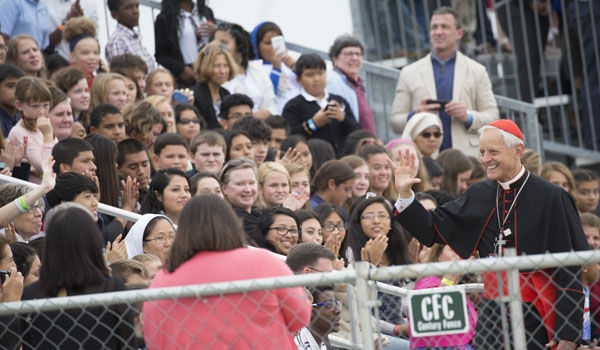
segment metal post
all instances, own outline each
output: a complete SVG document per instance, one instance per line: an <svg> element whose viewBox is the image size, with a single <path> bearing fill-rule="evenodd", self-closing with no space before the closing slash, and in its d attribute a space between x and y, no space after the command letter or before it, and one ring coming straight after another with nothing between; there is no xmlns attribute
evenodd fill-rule
<svg viewBox="0 0 600 350"><path fill-rule="evenodd" d="M357 292L358 310L361 327L363 344L362 345L364 350L374 350L374 340L371 328L371 308L374 303L370 300L368 283L370 264L367 262L355 262L356 278L356 286Z"/></svg>
<svg viewBox="0 0 600 350"><path fill-rule="evenodd" d="M513 341L514 349L527 349L525 335L523 314L521 293L520 289L519 272L517 268L507 270L508 295L510 308L511 326L513 337ZM507 257L516 257L516 251L513 247L504 251L504 255Z"/></svg>
<svg viewBox="0 0 600 350"><path fill-rule="evenodd" d="M357 308L358 302L355 291L355 286L350 283L346 283L347 301L351 323L351 328L352 344L358 344L359 334L359 322L352 322L352 320L358 320L358 312Z"/></svg>

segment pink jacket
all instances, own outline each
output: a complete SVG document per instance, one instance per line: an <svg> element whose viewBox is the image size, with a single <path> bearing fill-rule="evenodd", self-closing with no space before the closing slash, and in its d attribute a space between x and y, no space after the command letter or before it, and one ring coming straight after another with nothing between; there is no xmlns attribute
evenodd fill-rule
<svg viewBox="0 0 600 350"><path fill-rule="evenodd" d="M298 331L309 324L312 307L302 287L296 287L221 296L175 300L170 299L146 302L143 309L144 321L144 333L148 349L232 349L296 349L291 333ZM156 288L252 279L293 275L286 264L265 250L240 248L231 251L201 252L180 266L175 272L170 274L165 270L159 270L150 288Z"/></svg>
<svg viewBox="0 0 600 350"><path fill-rule="evenodd" d="M30 176L29 181L33 183L40 184L41 180L40 176L42 172L41 166L43 158L49 158L52 154L52 149L58 141L55 137L52 143L44 143L44 136L38 129L34 132L28 130L19 123L11 129L7 138L7 142L11 140L16 139L19 143L23 143L24 136L28 136L28 140L25 161L31 165Z"/></svg>
<svg viewBox="0 0 600 350"><path fill-rule="evenodd" d="M466 333L441 336L418 337L414 337L409 327L410 348L413 349L433 346L438 347L466 345L469 344L474 335L477 319L477 312L467 296L467 304L470 328ZM441 278L435 276L428 276L417 281L413 289L416 290L440 287Z"/></svg>

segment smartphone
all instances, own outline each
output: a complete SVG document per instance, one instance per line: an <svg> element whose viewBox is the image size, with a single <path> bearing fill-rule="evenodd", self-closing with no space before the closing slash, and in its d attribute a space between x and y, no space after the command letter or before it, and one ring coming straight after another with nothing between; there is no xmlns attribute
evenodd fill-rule
<svg viewBox="0 0 600 350"><path fill-rule="evenodd" d="M286 45L283 36L276 36L272 38L271 39L271 43L276 53L285 52L286 50Z"/></svg>
<svg viewBox="0 0 600 350"><path fill-rule="evenodd" d="M172 95L172 98L175 102L188 104L189 102L189 101L185 94L178 90L175 90Z"/></svg>
<svg viewBox="0 0 600 350"><path fill-rule="evenodd" d="M451 101L435 100L428 100L427 99L426 104L439 104L440 106L439 110L445 110L445 105Z"/></svg>
<svg viewBox="0 0 600 350"><path fill-rule="evenodd" d="M326 111L331 107L335 106L335 103L333 102L329 102L324 109Z"/></svg>
<svg viewBox="0 0 600 350"><path fill-rule="evenodd" d="M8 277L10 277L11 273L11 271L5 270L0 270L0 284L3 284Z"/></svg>

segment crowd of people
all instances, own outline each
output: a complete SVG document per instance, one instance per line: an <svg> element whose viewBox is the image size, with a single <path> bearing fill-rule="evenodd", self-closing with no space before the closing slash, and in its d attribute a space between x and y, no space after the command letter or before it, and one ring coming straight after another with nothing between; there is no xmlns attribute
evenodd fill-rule
<svg viewBox="0 0 600 350"><path fill-rule="evenodd" d="M202 1L164 0L155 24L155 58L140 44L138 0L108 0L107 5L118 24L105 48L107 64L101 59L95 3L91 0L75 0L54 8L51 1L24 2L0 1L0 81L0 173L37 184L34 190L19 184L0 184L0 302L71 296L132 289L159 288L351 269L356 261L365 261L376 266L392 266L502 255L505 245L529 254L600 248L599 187L598 177L587 169L570 170L560 162L541 163L540 156L526 147L518 126L500 119L486 69L457 51L463 29L456 11L444 6L433 12L430 31L431 53L402 70L390 119L391 126L400 137L385 144L378 138L373 115L360 76L364 50L362 42L347 34L337 37L330 50L333 72L319 55L303 54L295 61L282 44L282 29L273 22L260 22L250 33L237 24L216 23L212 10ZM0 334L0 348L249 348L330 349L329 333L352 341L350 309L356 308L344 285L255 291L235 295L152 301L144 303L0 317L6 328ZM595 344L600 318L600 288L596 264L582 267L565 267L549 272L554 297L569 299L546 303L558 312L537 312L536 286L528 289L526 318L539 325L552 315L547 327L529 330L537 346ZM381 304L369 325L384 349L489 348L503 331L481 335L499 325L481 314L500 314L494 301L497 284L468 304L471 328L467 333L448 337L415 338L408 325L405 299L383 293L376 295ZM454 285L466 280L484 281L486 276L440 275L414 281L389 280L390 285L418 289ZM99 212L99 202L141 215L135 223ZM545 193L550 210L540 210L538 193ZM31 10L46 17L29 27ZM541 270L524 276L526 282L538 278ZM286 256L286 265L272 253Z"/></svg>

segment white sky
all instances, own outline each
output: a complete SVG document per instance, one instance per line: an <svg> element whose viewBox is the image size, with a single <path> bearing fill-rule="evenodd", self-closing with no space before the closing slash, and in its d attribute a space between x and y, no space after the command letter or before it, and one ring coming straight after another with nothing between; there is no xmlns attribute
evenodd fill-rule
<svg viewBox="0 0 600 350"><path fill-rule="evenodd" d="M242 25L247 31L251 32L255 25L263 21L273 21L281 27L286 41L291 42L324 51L328 51L335 38L344 33L352 33L352 23L349 0L208 0L209 5L213 10L217 18ZM152 12L145 6L140 6L140 31L143 41L150 53L154 54L154 30ZM104 57L104 48L108 35L114 30L116 23L102 4L98 2L100 21L99 39L102 47L102 57ZM158 14L161 10L156 10L154 15Z"/></svg>

